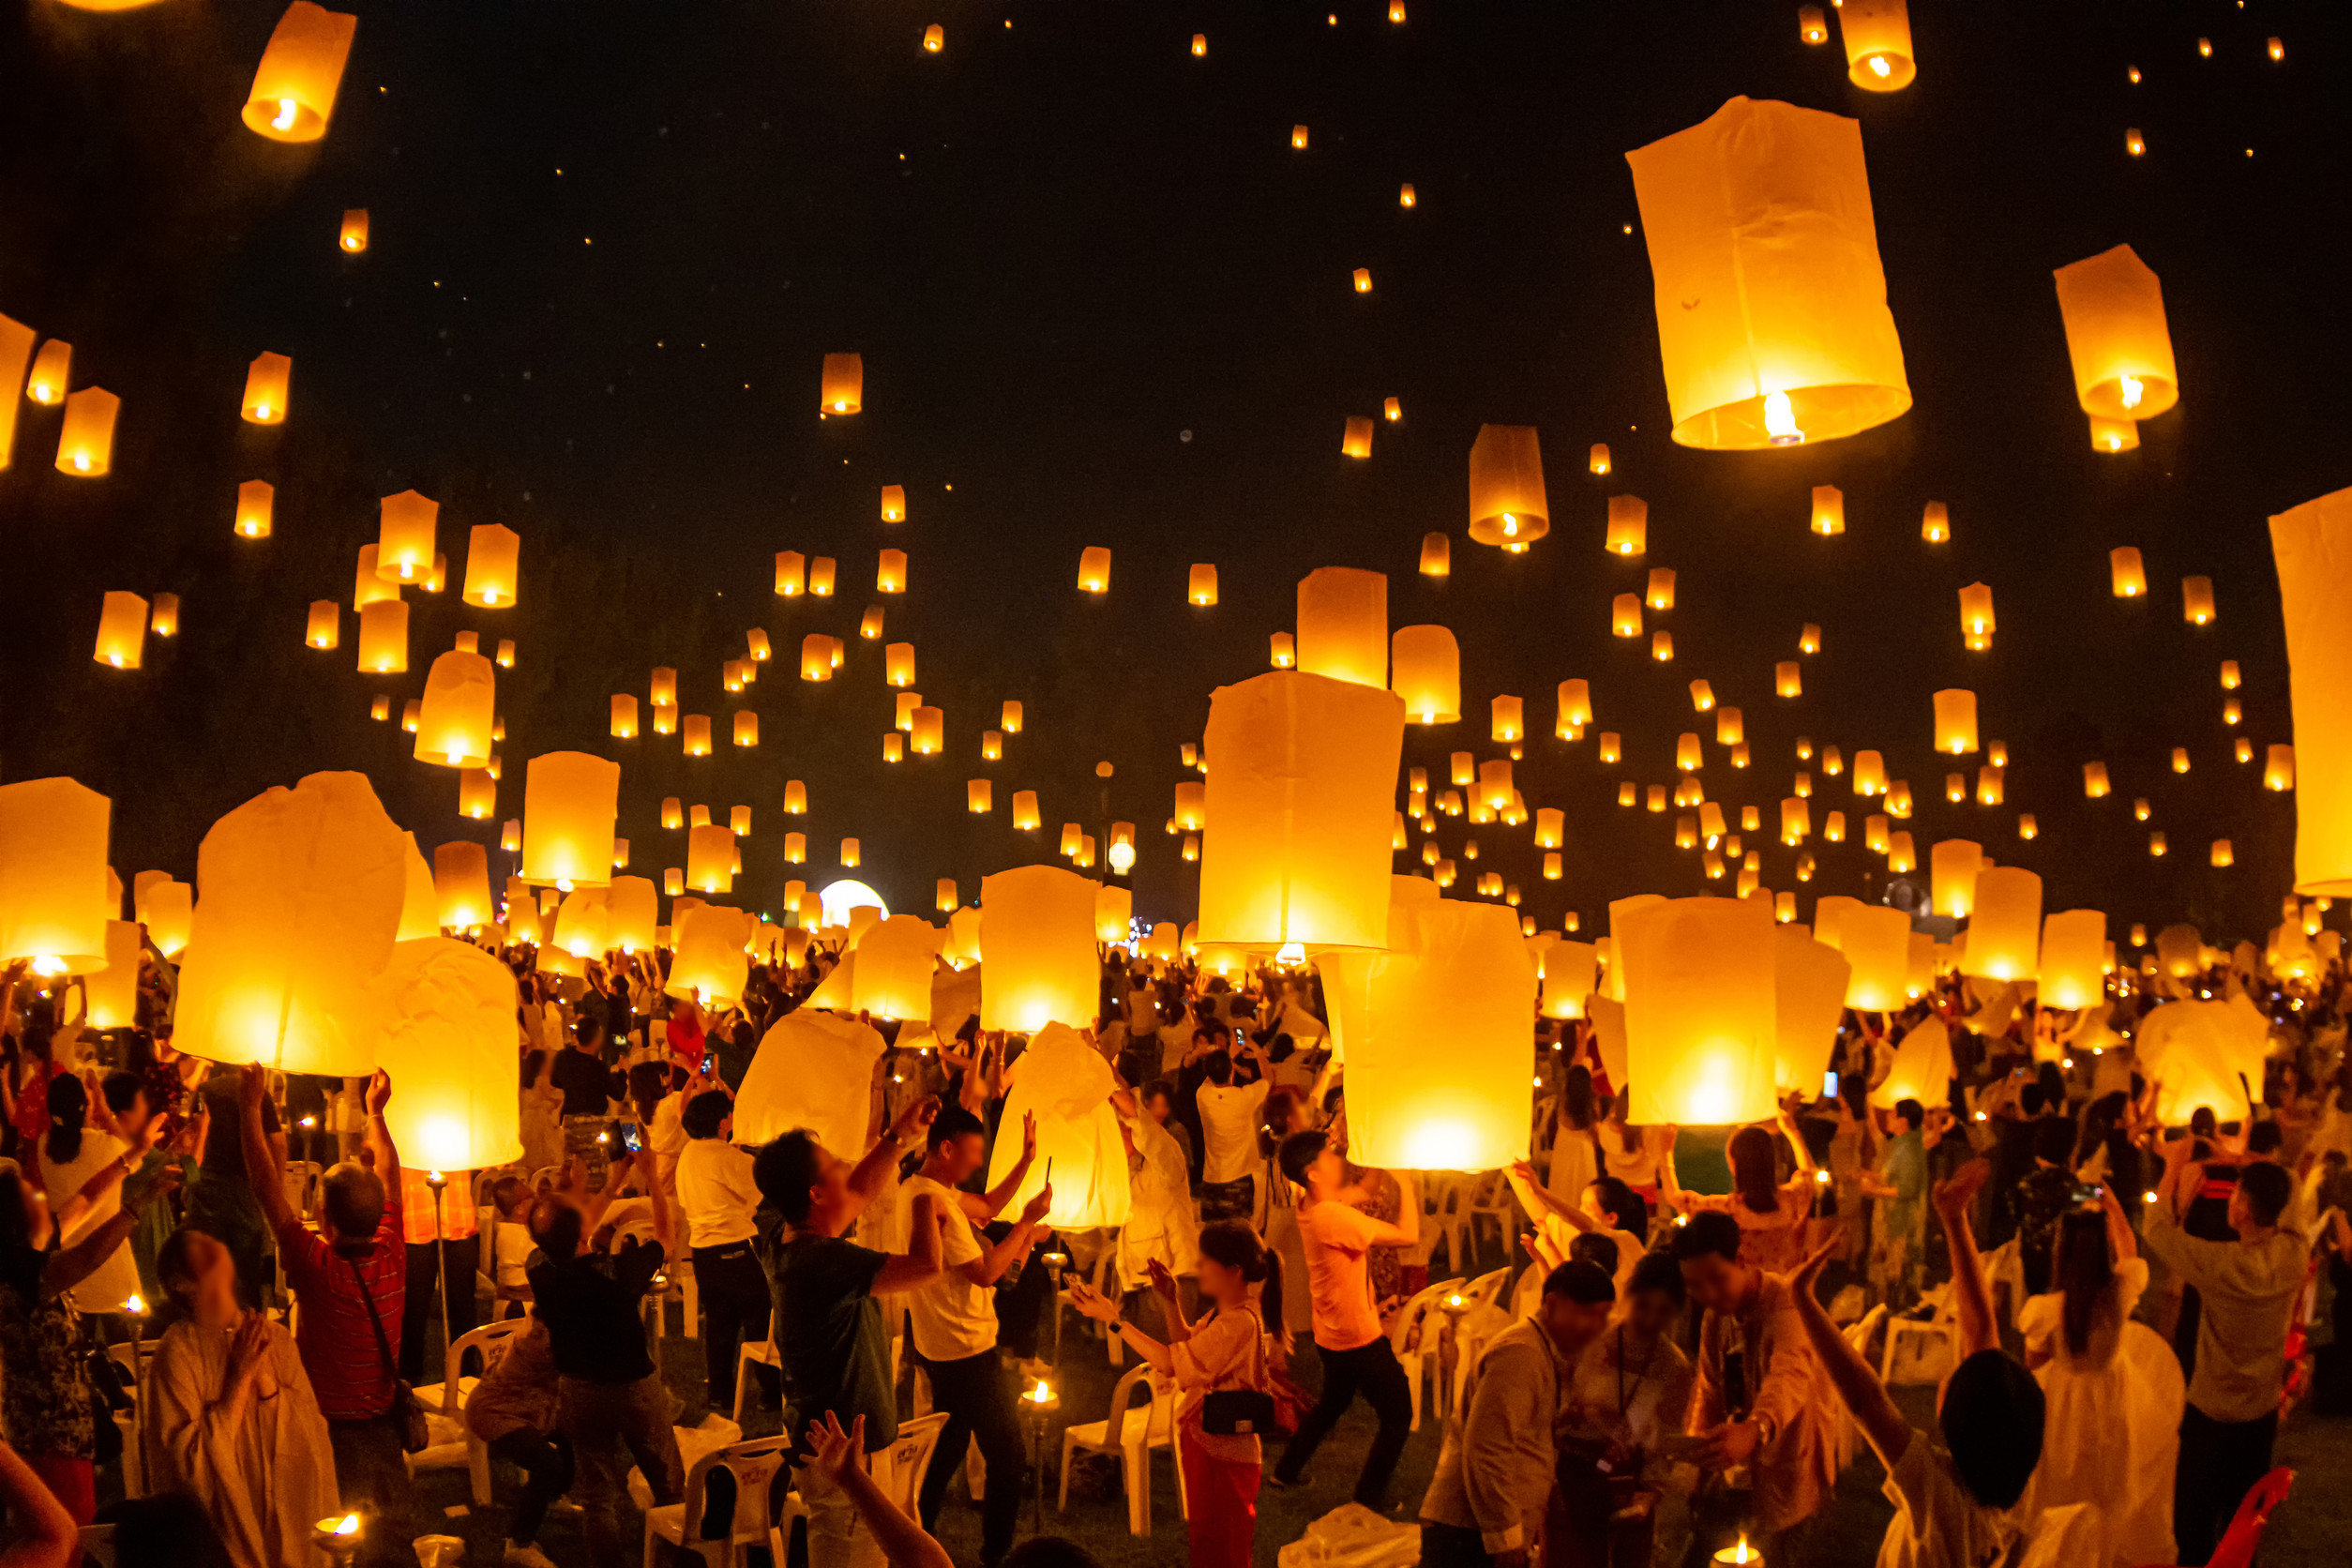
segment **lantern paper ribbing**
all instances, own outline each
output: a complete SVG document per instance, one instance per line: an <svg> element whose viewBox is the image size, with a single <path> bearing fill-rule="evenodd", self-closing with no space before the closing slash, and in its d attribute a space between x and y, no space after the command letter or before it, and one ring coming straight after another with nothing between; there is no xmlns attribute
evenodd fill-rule
<svg viewBox="0 0 2352 1568"><path fill-rule="evenodd" d="M1773 1115L1776 988L1775 927L1770 903L1756 899L1686 898L1636 906L1612 905L1612 935L1623 978L1628 1077L1635 1100L1629 1121L1726 1126Z"/></svg>
<svg viewBox="0 0 2352 1568"><path fill-rule="evenodd" d="M397 1088L384 1109L387 1130L405 1161L433 1170L459 1171L493 1168L517 1160L522 1153L511 1060L519 992L514 974L498 957L467 942L433 936L397 943L384 969L368 986L365 1048Z"/></svg>
<svg viewBox="0 0 2352 1568"><path fill-rule="evenodd" d="M1653 275L1655 305L1676 443L1708 448L1742 449L1840 438L1897 417L1911 405L1899 339L1888 310L1858 121L1777 102L1733 98L1708 121L1629 154Z"/></svg>

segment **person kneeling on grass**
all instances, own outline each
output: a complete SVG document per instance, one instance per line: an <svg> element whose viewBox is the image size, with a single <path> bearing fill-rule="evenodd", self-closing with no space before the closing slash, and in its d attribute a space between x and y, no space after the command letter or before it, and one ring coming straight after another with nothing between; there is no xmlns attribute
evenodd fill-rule
<svg viewBox="0 0 2352 1568"><path fill-rule="evenodd" d="M1958 1319L1958 1363L1939 1392L1940 1443L1911 1428L1866 1362L1833 1324L1814 1291L1819 1274L1838 1244L1833 1241L1816 1251L1788 1277L1800 1321L1819 1363L1886 1469L1885 1494L1895 1507L1877 1558L1878 1568L1964 1568L2032 1561L2013 1511L2039 1462L2043 1440L2044 1403L2042 1389L2024 1366L2000 1349L1990 1291L1969 1227L1968 1208L1992 1168L1979 1158L1936 1187L1933 1198L1950 1242Z"/></svg>

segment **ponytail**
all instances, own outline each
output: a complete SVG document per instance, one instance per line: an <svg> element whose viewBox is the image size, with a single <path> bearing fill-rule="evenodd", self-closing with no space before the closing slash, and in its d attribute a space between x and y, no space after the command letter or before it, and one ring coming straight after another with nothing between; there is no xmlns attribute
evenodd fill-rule
<svg viewBox="0 0 2352 1568"><path fill-rule="evenodd" d="M48 1131L42 1155L48 1164L57 1166L69 1164L79 1156L88 1103L87 1092L80 1079L68 1072L51 1079L47 1092Z"/></svg>

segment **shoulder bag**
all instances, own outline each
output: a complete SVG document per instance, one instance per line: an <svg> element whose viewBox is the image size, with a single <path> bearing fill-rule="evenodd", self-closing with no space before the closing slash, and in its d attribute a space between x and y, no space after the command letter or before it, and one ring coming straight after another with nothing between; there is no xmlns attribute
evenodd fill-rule
<svg viewBox="0 0 2352 1568"><path fill-rule="evenodd" d="M1252 1317L1253 1332L1250 1337L1254 1372L1252 1388L1214 1390L1205 1394L1200 1402L1201 1427L1204 1434L1219 1436L1248 1436L1270 1435L1276 1430L1276 1409L1274 1395L1265 1387L1264 1332Z"/></svg>
<svg viewBox="0 0 2352 1568"><path fill-rule="evenodd" d="M430 1445L430 1438L426 1411L410 1383L400 1377L397 1364L371 1290L355 1259L346 1257L369 1316L383 1364L394 1383L394 1400L386 1418L396 1424L404 1454L416 1454Z"/></svg>

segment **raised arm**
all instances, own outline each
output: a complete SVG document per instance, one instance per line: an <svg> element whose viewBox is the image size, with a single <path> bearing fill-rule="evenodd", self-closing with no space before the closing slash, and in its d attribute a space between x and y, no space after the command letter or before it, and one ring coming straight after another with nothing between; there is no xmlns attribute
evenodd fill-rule
<svg viewBox="0 0 2352 1568"><path fill-rule="evenodd" d="M400 1162L383 1114L392 1088L387 1073L379 1067L371 1076L364 1098L367 1119L365 1136L367 1147L373 1156L376 1171L392 1201L399 1202Z"/></svg>
<svg viewBox="0 0 2352 1568"><path fill-rule="evenodd" d="M1035 1120L1033 1113L1024 1111L1022 1126L1022 1153L1005 1178L983 1196L958 1194L967 1213L980 1222L991 1221L1009 1203L1023 1183L1034 1161L1036 1146Z"/></svg>
<svg viewBox="0 0 2352 1568"><path fill-rule="evenodd" d="M166 1169L147 1184L139 1204L127 1204L75 1243L53 1253L41 1274L40 1290L44 1300L61 1295L84 1280L128 1238L145 1206L177 1189L180 1178L175 1170ZM92 1186L112 1173L117 1182L130 1155L113 1163L92 1179ZM120 1304L108 1304L107 1310Z"/></svg>
<svg viewBox="0 0 2352 1568"><path fill-rule="evenodd" d="M861 1209L883 1189L889 1174L911 1146L916 1144L941 1110L937 1095L927 1095L907 1107L884 1130L877 1142L850 1172L846 1184Z"/></svg>
<svg viewBox="0 0 2352 1568"><path fill-rule="evenodd" d="M1832 1240L1813 1254L1788 1279L1798 1318L1824 1372L1888 1470L1892 1470L1907 1449L1912 1431L1874 1372L1835 1326L1817 1299L1815 1287L1824 1263L1841 1244Z"/></svg>
<svg viewBox="0 0 2352 1568"><path fill-rule="evenodd" d="M263 1125L262 1110L266 1095L266 1070L259 1062L247 1066L239 1082L237 1134L242 1145L246 1178L274 1234L299 1227L300 1219L285 1198L280 1173L283 1166L273 1164L269 1143ZM399 1199L397 1186L386 1184L387 1202L397 1205Z"/></svg>
<svg viewBox="0 0 2352 1568"><path fill-rule="evenodd" d="M1580 1232L1591 1232L1604 1228L1601 1222L1585 1214L1578 1206L1565 1202L1535 1180L1534 1173L1530 1163L1521 1159L1505 1168L1505 1178L1529 1218L1539 1223L1547 1214L1555 1216Z"/></svg>
<svg viewBox="0 0 2352 1568"><path fill-rule="evenodd" d="M908 1250L904 1255L890 1255L878 1271L870 1286L871 1294L889 1294L920 1289L937 1279L942 1271L943 1248L941 1225L948 1217L940 1214L929 1193L918 1192L912 1196Z"/></svg>
<svg viewBox="0 0 2352 1568"><path fill-rule="evenodd" d="M958 1266L958 1272L972 1284L993 1288L1016 1259L1026 1256L1039 1234L1042 1221L1051 1203L1052 1190L1048 1183L1025 1206L1018 1221L1002 1240L985 1248L979 1257Z"/></svg>
<svg viewBox="0 0 2352 1568"><path fill-rule="evenodd" d="M1953 1271L1952 1282L1961 1340L1959 1354L1961 1359L1983 1349L1999 1348L1998 1331L1988 1284L1968 1222L1968 1207L1992 1172L1988 1160L1972 1159L1951 1178L1935 1185L1933 1202L1944 1225Z"/></svg>
<svg viewBox="0 0 2352 1568"><path fill-rule="evenodd" d="M833 1411L825 1411L822 1421L810 1424L807 1440L814 1451L812 1465L850 1499L890 1568L955 1568L950 1555L874 1481L863 1462L863 1414L856 1416L845 1433Z"/></svg>

